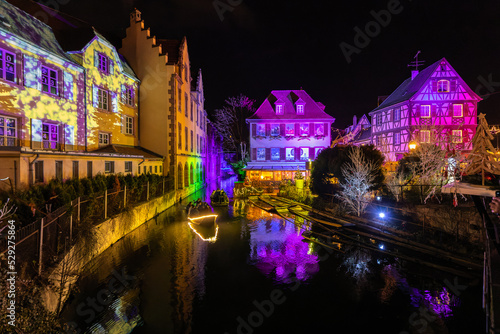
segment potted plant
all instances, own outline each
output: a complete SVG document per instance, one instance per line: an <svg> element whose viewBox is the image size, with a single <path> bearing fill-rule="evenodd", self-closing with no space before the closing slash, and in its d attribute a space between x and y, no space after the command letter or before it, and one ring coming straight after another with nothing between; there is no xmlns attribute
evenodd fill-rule
<svg viewBox="0 0 500 334"><path fill-rule="evenodd" d="M299 170L298 169L295 173L295 178L294 176L296 188L299 189L303 189L304 183L304 177L301 171Z"/></svg>

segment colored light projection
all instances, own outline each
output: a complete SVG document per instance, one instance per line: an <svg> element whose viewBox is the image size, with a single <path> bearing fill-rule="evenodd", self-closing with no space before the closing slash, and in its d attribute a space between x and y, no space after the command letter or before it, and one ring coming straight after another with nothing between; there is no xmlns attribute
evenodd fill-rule
<svg viewBox="0 0 500 334"><path fill-rule="evenodd" d="M319 271L318 256L310 248L309 243L303 242L302 230L298 228L291 222L286 222L282 219L272 216L259 219L257 215L253 224L250 228L250 259L261 272L268 276L272 276L278 281L282 283L293 283L295 278L304 282ZM249 212L249 216L257 214L260 209L254 209Z"/></svg>

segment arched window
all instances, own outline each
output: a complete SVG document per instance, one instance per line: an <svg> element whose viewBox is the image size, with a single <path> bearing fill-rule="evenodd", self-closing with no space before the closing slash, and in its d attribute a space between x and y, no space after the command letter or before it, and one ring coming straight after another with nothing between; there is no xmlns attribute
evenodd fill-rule
<svg viewBox="0 0 500 334"><path fill-rule="evenodd" d="M189 186L189 169L187 161L185 164L184 184L185 186Z"/></svg>
<svg viewBox="0 0 500 334"><path fill-rule="evenodd" d="M182 165L180 162L178 165L178 189L182 189L183 187L183 170Z"/></svg>
<svg viewBox="0 0 500 334"><path fill-rule="evenodd" d="M191 163L190 166L190 184L193 184L194 182L194 176L193 163Z"/></svg>

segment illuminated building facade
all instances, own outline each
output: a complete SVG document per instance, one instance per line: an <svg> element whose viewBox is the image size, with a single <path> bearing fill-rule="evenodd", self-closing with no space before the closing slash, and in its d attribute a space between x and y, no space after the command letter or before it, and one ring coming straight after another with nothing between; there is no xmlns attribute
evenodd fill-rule
<svg viewBox="0 0 500 334"><path fill-rule="evenodd" d="M407 79L386 99L376 108L369 113L372 127L371 135L372 143L385 155L386 161L399 161L409 150L408 146L411 141L418 143L438 143L444 150L453 148L466 154L472 150L472 139L475 133L477 125L477 104L481 99L462 79L445 58L443 58L421 71L412 71L411 77Z"/></svg>
<svg viewBox="0 0 500 334"><path fill-rule="evenodd" d="M305 171L307 161L314 160L321 150L330 146L331 140L331 126L334 122L335 118L326 113L324 105L315 101L303 90L275 90L269 95L253 115L246 120L250 127L250 144L251 160L246 167L247 175L252 179L275 181L294 178L294 172L298 170Z"/></svg>
<svg viewBox="0 0 500 334"><path fill-rule="evenodd" d="M349 144L358 146L371 144L371 123L366 115L363 115L358 122L356 115L353 118L353 124L345 129L345 134L338 143L340 144Z"/></svg>

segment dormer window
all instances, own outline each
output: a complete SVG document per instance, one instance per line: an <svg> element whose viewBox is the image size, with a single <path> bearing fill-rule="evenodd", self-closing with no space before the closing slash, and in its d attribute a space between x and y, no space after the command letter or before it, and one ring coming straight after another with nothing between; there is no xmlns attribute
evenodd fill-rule
<svg viewBox="0 0 500 334"><path fill-rule="evenodd" d="M450 82L447 80L439 80L437 83L437 92L449 92L450 90Z"/></svg>
<svg viewBox="0 0 500 334"><path fill-rule="evenodd" d="M283 115L284 113L284 111L283 104L277 104L276 107L276 114L279 115Z"/></svg>
<svg viewBox="0 0 500 334"><path fill-rule="evenodd" d="M296 111L297 109L297 114L303 115L304 113L304 105L302 104L297 104L296 109L297 107Z"/></svg>
<svg viewBox="0 0 500 334"><path fill-rule="evenodd" d="M109 72L109 61L108 57L101 53L98 53L98 67L101 72L108 74Z"/></svg>

